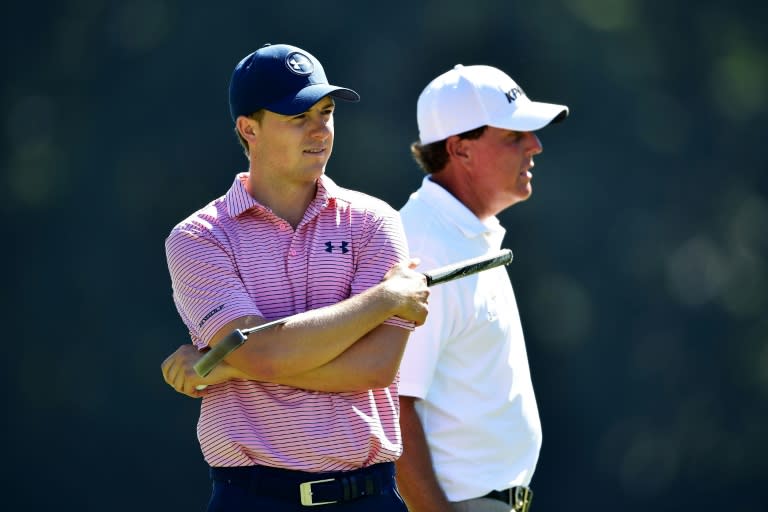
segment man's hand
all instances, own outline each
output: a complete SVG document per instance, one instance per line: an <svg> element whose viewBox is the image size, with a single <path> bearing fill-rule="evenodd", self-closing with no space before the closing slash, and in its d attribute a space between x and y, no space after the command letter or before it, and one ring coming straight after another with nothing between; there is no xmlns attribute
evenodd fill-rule
<svg viewBox="0 0 768 512"><path fill-rule="evenodd" d="M247 378L238 370L224 362L220 363L207 377L200 377L194 370L193 365L204 355L193 345L188 343L181 346L162 363L161 368L165 382L178 392L194 398L201 398L208 392L204 389L198 389L197 386L208 386L236 378Z"/></svg>
<svg viewBox="0 0 768 512"><path fill-rule="evenodd" d="M423 274L414 270L419 264L419 259L411 259L410 261L397 264L390 269L384 277L382 284L395 304L396 316L414 322L418 326L425 322L428 312L427 306L429 294L426 278Z"/></svg>

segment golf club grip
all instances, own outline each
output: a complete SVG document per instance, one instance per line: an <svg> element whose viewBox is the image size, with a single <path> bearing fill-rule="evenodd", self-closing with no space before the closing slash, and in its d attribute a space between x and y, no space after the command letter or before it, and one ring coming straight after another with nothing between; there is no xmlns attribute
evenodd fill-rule
<svg viewBox="0 0 768 512"><path fill-rule="evenodd" d="M196 362L193 368L198 375L205 378L228 354L244 343L247 338L240 330L236 329L229 335L208 351Z"/></svg>
<svg viewBox="0 0 768 512"><path fill-rule="evenodd" d="M510 264L513 258L513 252L509 249L502 249L496 253L475 258L465 260L432 270L424 273L427 279L427 285L432 286L444 283L499 266Z"/></svg>

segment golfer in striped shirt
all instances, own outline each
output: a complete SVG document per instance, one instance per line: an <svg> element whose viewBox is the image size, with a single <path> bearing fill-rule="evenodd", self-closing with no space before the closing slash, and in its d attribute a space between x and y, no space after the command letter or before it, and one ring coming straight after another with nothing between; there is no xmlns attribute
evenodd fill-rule
<svg viewBox="0 0 768 512"><path fill-rule="evenodd" d="M180 393L203 398L197 431L204 458L211 467L213 489L208 511L292 511L297 510L406 511L394 483L394 461L402 454L396 372L411 330L426 320L428 290L424 276L414 270L397 212L381 200L337 186L325 173L333 145L335 100L358 101L357 92L329 84L319 60L294 45L267 45L245 57L232 73L229 94L231 115L249 163L247 171L236 174L228 191L174 226L165 243L175 305L193 341L183 345L165 360L161 368L166 382ZM286 324L253 334L205 378L197 376L191 367L205 351L236 330L287 317Z"/></svg>

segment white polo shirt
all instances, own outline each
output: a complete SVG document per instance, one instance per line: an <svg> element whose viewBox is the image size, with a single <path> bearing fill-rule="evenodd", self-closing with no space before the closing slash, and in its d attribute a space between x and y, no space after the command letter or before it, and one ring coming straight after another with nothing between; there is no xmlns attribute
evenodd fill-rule
<svg viewBox="0 0 768 512"><path fill-rule="evenodd" d="M417 397L416 409L425 430L437 477L449 500L458 501L485 495L491 490L529 484L537 462L541 443L541 428L529 370L523 334L512 286L505 268L500 267L433 287L430 294L429 313L426 323L411 334L400 368L400 395ZM482 222L450 193L426 177L420 189L413 194L400 212L412 257L422 258L420 269L424 270L498 251L506 231L495 217Z"/></svg>

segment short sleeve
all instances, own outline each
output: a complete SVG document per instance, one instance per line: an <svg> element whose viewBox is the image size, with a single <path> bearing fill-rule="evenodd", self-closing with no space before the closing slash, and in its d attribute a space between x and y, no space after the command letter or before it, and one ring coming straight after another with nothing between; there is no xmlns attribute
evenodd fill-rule
<svg viewBox="0 0 768 512"><path fill-rule="evenodd" d="M167 261L172 285L174 303L182 319L187 326L193 341L200 348L205 347L216 332L226 324L238 318L254 315L262 316L260 312L248 294L228 252L207 230L193 224L178 226L172 230L165 243Z"/></svg>

